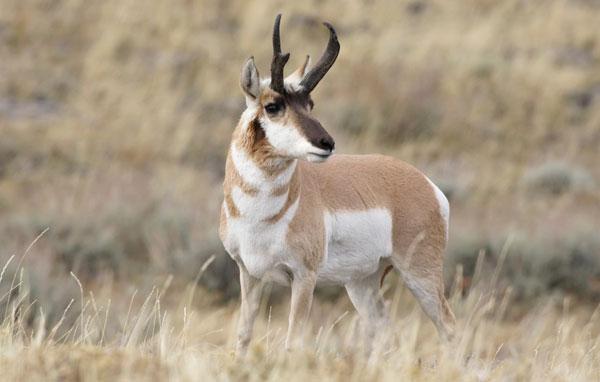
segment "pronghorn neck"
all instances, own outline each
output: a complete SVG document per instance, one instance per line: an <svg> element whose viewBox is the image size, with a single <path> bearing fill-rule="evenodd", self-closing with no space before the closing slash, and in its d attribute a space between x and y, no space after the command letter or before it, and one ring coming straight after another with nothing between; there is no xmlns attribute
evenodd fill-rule
<svg viewBox="0 0 600 382"><path fill-rule="evenodd" d="M247 218L254 221L277 222L297 200L299 195L299 184L297 160L273 156L264 147L264 141L265 137L260 135L260 126L255 126L256 118L247 118L243 117L234 133L229 152L224 187L226 202L230 216Z"/></svg>
<svg viewBox="0 0 600 382"><path fill-rule="evenodd" d="M230 148L230 159L240 179L248 189L252 188L256 191L268 191L279 190L291 187L291 181L297 169L297 159L260 158L261 152L252 151L239 142L233 141Z"/></svg>
<svg viewBox="0 0 600 382"><path fill-rule="evenodd" d="M240 122L234 133L230 149L230 154L234 165L238 173L247 184L258 189L264 189L279 188L288 183L296 169L297 163L296 159L285 158L275 155L270 148L264 133L258 121L259 115L262 111L252 108L248 108L242 115Z"/></svg>

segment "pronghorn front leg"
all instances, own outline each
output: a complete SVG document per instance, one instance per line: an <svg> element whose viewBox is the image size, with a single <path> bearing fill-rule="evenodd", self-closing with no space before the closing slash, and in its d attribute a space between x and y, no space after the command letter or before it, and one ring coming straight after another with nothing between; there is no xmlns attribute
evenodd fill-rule
<svg viewBox="0 0 600 382"><path fill-rule="evenodd" d="M241 262L238 263L240 277L241 297L241 307L238 328L238 336L236 350L236 356L240 357L245 355L252 336L255 319L257 315L260 303L262 284L260 280L251 276Z"/></svg>
<svg viewBox="0 0 600 382"><path fill-rule="evenodd" d="M295 275L292 282L291 305L289 317L289 325L285 344L286 350L292 349L297 343L301 335L303 327L307 320L310 310L317 278L316 273L311 272L301 275Z"/></svg>

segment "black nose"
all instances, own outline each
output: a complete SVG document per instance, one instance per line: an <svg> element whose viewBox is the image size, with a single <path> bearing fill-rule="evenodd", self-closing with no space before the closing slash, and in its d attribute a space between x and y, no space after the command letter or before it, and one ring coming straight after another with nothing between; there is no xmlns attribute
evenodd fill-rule
<svg viewBox="0 0 600 382"><path fill-rule="evenodd" d="M335 147L335 143L333 139L330 137L322 137L316 146L324 150L333 151Z"/></svg>

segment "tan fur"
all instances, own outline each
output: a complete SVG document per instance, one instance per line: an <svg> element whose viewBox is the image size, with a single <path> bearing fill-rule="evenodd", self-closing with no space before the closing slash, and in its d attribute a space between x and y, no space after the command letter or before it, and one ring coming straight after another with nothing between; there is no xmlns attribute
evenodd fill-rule
<svg viewBox="0 0 600 382"><path fill-rule="evenodd" d="M259 101L260 105L265 105L271 102L273 102L277 99L282 97L280 94L269 88L264 88L259 97Z"/></svg>
<svg viewBox="0 0 600 382"><path fill-rule="evenodd" d="M271 191L271 196L279 196L283 195L287 193L290 186L289 184L284 184L280 186Z"/></svg>
<svg viewBox="0 0 600 382"><path fill-rule="evenodd" d="M285 161L276 165L269 165L274 157L264 136L260 134L260 127L255 126L253 121L251 125L246 129L245 133L242 133L242 126L238 126L235 130L232 136L233 143L243 150L254 160L256 164L264 169L265 174L269 177L275 177L288 168L292 161ZM254 196L258 193L257 189L246 183L237 171L232 161L230 152L226 160L225 176L223 184L225 202L229 212L232 217L239 217L239 212L235 204L231 195L232 189L237 186L247 195ZM285 185L276 190L282 195L288 190Z"/></svg>
<svg viewBox="0 0 600 382"><path fill-rule="evenodd" d="M241 215L232 197L231 193L226 191L224 194L225 201L229 214L230 218L237 218Z"/></svg>
<svg viewBox="0 0 600 382"><path fill-rule="evenodd" d="M357 211L380 207L390 209L393 220L393 251L396 255L394 263L405 277L418 280L423 286L413 291L416 295L423 293L434 296L440 302L437 307L422 306L444 336L451 336L454 317L443 295L442 272L442 255L446 241L446 227L434 193L425 176L412 166L392 158L379 155L354 156L350 155L336 155L324 163L316 164L300 161L289 183L274 190L273 195L289 194L284 207L267 221L272 224L278 221L299 196L299 207L289 226L287 241L309 273L315 275L324 258L324 235L323 212L341 210ZM245 185L228 158L224 186L226 203L231 219L239 216L230 195L231 188L235 185L252 194L251 188ZM238 145L244 148L257 165L265 164L265 152L247 144ZM406 258L407 252L419 234L423 235L415 250ZM279 171L273 172L274 165L264 167L266 174L278 173L287 167L278 167ZM226 217L221 217L221 228L224 232L227 226ZM305 312L302 301L296 301L297 310ZM245 141L261 145L259 140L249 138ZM252 129L247 134L256 134Z"/></svg>
<svg viewBox="0 0 600 382"><path fill-rule="evenodd" d="M227 188L227 195L233 186L237 186L246 194L251 196L255 196L258 194L258 190L252 186L246 183L237 171L234 165L232 165L230 157L228 160L229 164L226 167L226 182L224 183Z"/></svg>
<svg viewBox="0 0 600 382"><path fill-rule="evenodd" d="M245 183L233 164L230 153L226 161L225 176L223 184L225 208L227 208L230 218L236 218L240 216L240 213L233 199L231 192L234 187L238 187L245 193L252 196L256 195L259 192L253 187ZM223 210L221 216L221 225L226 224L226 217ZM220 229L222 230L224 235L226 227Z"/></svg>
<svg viewBox="0 0 600 382"><path fill-rule="evenodd" d="M268 165L273 157L273 154L268 144L262 131L255 121L260 116L260 111L247 127L245 133L242 134L242 130L240 126L234 131L233 142L240 148L245 150L253 159L259 165L264 168L267 173L273 171Z"/></svg>
<svg viewBox="0 0 600 382"><path fill-rule="evenodd" d="M418 286L407 284L422 304L424 310L433 320L442 336L451 338L455 319L444 296L443 276L443 253L446 243L446 224L441 214L435 194L425 176L413 166L393 158L379 155L364 155L360 156L338 155L322 164L300 162L297 170L306 181L302 182L300 205L298 212L291 224L288 239L303 255L303 260L308 269L316 269L321 262L324 251L315 245L324 246L322 220L314 217L315 211L324 210L364 210L383 206L393 212L393 262L405 279L414 279ZM434 307L426 306L423 301L433 295L438 305ZM421 234L422 238L411 251L411 246Z"/></svg>
<svg viewBox="0 0 600 382"><path fill-rule="evenodd" d="M218 231L219 237L223 243L224 242L225 242L227 235L227 219L225 211L226 206L224 205L226 204L222 204L221 208L220 217L219 227Z"/></svg>
<svg viewBox="0 0 600 382"><path fill-rule="evenodd" d="M266 222L273 224L280 220L288 210L291 206L299 197L300 185L298 178L299 174L296 170L290 182L280 188L275 192L281 192L281 189L285 189L285 191L279 195L284 195L286 191L288 195L286 202L279 212L270 218L266 219ZM273 193L274 196L277 193Z"/></svg>
<svg viewBox="0 0 600 382"><path fill-rule="evenodd" d="M291 224L288 236L299 235L306 231L305 227L297 223L306 221L311 218L312 210L317 210L321 215L323 210L363 210L380 207L388 208L392 212L393 222L393 238L394 252L399 253L406 251L414 238L421 232L426 231L428 243L441 250L445 244L445 223L439 212L439 207L434 193L424 175L412 166L392 158L379 155L354 156L350 155L337 155L321 165L300 161L296 171L300 172L300 178L306 179L301 186L301 197L299 210ZM322 259L315 255L314 259L308 261L315 264L310 268L314 268ZM323 236L319 233L312 237Z"/></svg>
<svg viewBox="0 0 600 382"><path fill-rule="evenodd" d="M320 276L343 283L354 306L368 325L367 337L384 338L384 327L388 320L385 305L378 290L391 266L400 272L401 277L444 337L451 337L454 317L445 298L442 277L443 255L447 239L447 222L441 211L446 203L426 177L413 166L393 158L380 155L332 155L335 141L310 113L313 105L310 92L334 62L340 49L333 27L325 23L331 32L327 52L304 78L309 59L282 84L282 66L271 67L276 80L269 86L262 82L252 58L246 61L240 81L248 107L232 136L236 160L241 160L240 168L253 174L247 183L234 165L232 153L228 153L223 186L224 201L221 211L219 235L240 270L241 297L242 303L238 336L238 354L243 354L248 346L260 299L260 279L269 274L291 284L292 292L286 348L291 346L308 316L316 283ZM385 254L377 255L382 247L374 247L373 254L367 252L374 242L370 237L361 244L343 237L335 240L346 245L364 245L354 249L366 252L366 257L357 256L344 258L348 246L325 247L333 242L330 230L337 231L328 219L347 219L345 212L363 212L351 215L350 232L359 232L364 221L360 216L372 214L383 223L382 234L388 235L391 217L391 255L385 246ZM274 57L283 60L279 45L279 15L274 27ZM296 166L287 184L281 185L279 175L292 167ZM328 248L337 248L337 258L328 262L325 258ZM232 192L238 188L245 194L237 207ZM252 213L259 215L261 220L245 219ZM349 261L350 267L339 265L340 258ZM328 158L324 163L310 163L304 160L323 161ZM365 261L371 261L371 265L361 269ZM379 210L386 216L380 219Z"/></svg>

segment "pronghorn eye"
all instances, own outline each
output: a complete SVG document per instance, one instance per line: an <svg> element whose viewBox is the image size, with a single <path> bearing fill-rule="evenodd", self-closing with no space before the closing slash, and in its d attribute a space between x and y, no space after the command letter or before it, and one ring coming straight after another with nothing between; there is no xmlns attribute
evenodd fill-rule
<svg viewBox="0 0 600 382"><path fill-rule="evenodd" d="M283 104L279 103L270 103L264 106L265 109L268 114L275 114L283 110Z"/></svg>

